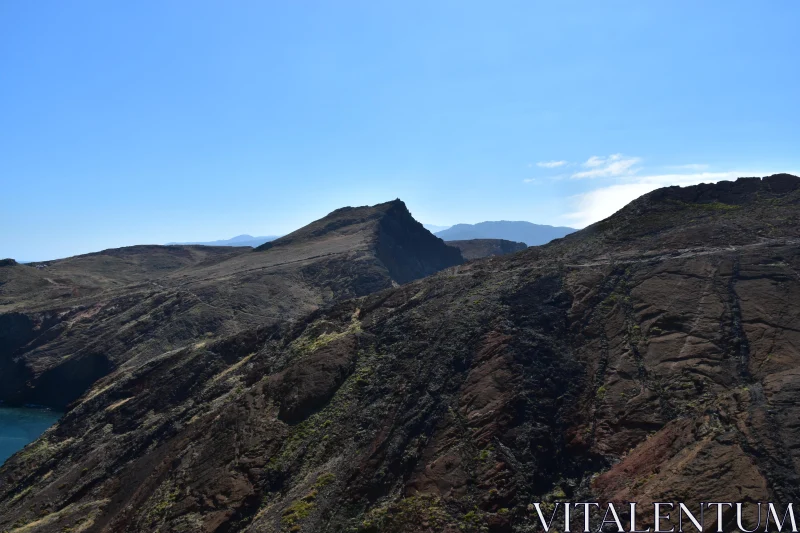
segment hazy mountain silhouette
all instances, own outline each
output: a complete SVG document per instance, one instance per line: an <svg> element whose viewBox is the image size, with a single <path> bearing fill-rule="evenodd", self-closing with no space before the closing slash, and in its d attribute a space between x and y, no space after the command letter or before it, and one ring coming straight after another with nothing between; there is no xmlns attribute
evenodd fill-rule
<svg viewBox="0 0 800 533"><path fill-rule="evenodd" d="M534 224L526 221L488 221L475 224L457 224L446 230L435 232L436 236L448 241L457 240L486 239L502 239L517 242L522 242L529 246L543 245L554 239L560 238L577 231L573 228Z"/></svg>
<svg viewBox="0 0 800 533"><path fill-rule="evenodd" d="M193 245L216 246L234 246L238 247L242 246L257 247L267 242L277 239L280 236L262 236L256 237L246 234L242 234L229 239L204 242L171 242L166 245Z"/></svg>

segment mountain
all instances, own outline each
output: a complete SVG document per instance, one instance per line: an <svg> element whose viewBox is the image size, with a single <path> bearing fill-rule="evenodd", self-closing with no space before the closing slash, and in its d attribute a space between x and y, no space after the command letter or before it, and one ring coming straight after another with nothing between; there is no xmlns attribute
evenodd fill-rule
<svg viewBox="0 0 800 533"><path fill-rule="evenodd" d="M13 264L0 268L0 401L16 404L34 403L63 410L99 378L118 370L124 373L166 353L209 342L257 326L297 318L340 299L357 297L403 283L462 262L461 254L435 237L414 220L401 200L375 206L343 209L276 241L275 247L263 253L240 247L178 246L137 246L110 250L54 261L24 265Z"/></svg>
<svg viewBox="0 0 800 533"><path fill-rule="evenodd" d="M469 260L508 254L523 250L527 248L526 243L508 241L501 239L470 239L472 240L450 241L446 241L448 245L459 249L464 259Z"/></svg>
<svg viewBox="0 0 800 533"><path fill-rule="evenodd" d="M259 246L255 251L280 250L301 244L308 246L312 245L328 255L339 253L343 242L351 242L369 246L377 258L388 271L394 281L404 283L428 275L463 261L459 252L448 246L440 239L434 236L413 218L403 202L397 200L371 207L352 208L348 207L337 209L327 216L283 237Z"/></svg>
<svg viewBox="0 0 800 533"><path fill-rule="evenodd" d="M785 174L682 188L659 189L638 199L607 219L550 244L459 265L420 279L299 314L287 306L287 318L175 349L111 373L90 387L55 426L0 467L0 528L30 531L194 531L519 532L539 529L532 502L639 501L639 529L652 527L651 502L783 502L800 500L800 335L797 328L800 281L800 178ZM312 241L317 249L324 235L331 254L336 243L360 240L377 257L374 237L398 250L416 234L415 227L393 230L406 216L389 206L377 210L394 221L372 224L375 209L340 214L264 251L234 257L265 257ZM359 266L352 256L332 277ZM735 513L725 513L725 530L735 529ZM349 234L347 220L364 229Z"/></svg>
<svg viewBox="0 0 800 533"><path fill-rule="evenodd" d="M255 237L245 234L234 237L230 239L205 242L183 242L167 243L167 245L193 245L216 246L229 246L244 247L246 246L255 248L267 242L277 239L279 236L267 236Z"/></svg>
<svg viewBox="0 0 800 533"><path fill-rule="evenodd" d="M483 222L475 224L457 224L445 230L436 232L436 236L446 241L452 241L478 239L502 239L511 241L522 242L529 246L537 246L545 244L555 239L561 238L577 230L571 228L540 225L522 221L496 221L492 222Z"/></svg>

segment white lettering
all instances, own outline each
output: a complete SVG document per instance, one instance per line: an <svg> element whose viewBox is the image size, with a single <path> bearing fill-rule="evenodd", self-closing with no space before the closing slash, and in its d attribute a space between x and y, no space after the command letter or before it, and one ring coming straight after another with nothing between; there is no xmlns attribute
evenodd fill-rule
<svg viewBox="0 0 800 533"><path fill-rule="evenodd" d="M544 530L549 533L549 531L558 509L559 503L555 503L552 515L550 521L546 523L544 516L540 507L540 503L536 502L534 505L541 523Z"/></svg>
<svg viewBox="0 0 800 533"><path fill-rule="evenodd" d="M787 516L788 515L790 519L793 533L797 533L797 528L793 511L793 503L788 504L782 520L779 523L777 513L774 506L771 502L768 505L768 510L765 527L765 532L769 532L769 519L771 514L779 532L781 532Z"/></svg>
<svg viewBox="0 0 800 533"><path fill-rule="evenodd" d="M679 529L680 533L683 533L682 522L683 513L685 513L693 524L697 531L702 533L703 529L704 515L704 503L701 502L700 507L700 522L696 518L686 506L684 503L679 503Z"/></svg>
<svg viewBox="0 0 800 533"><path fill-rule="evenodd" d="M670 520L670 513L663 516L661 514L661 507L664 506L664 507L669 506L670 510L674 508L674 504L670 503L654 503L654 517L656 529L655 528L655 533L673 533L675 529L674 526L668 530L661 530L661 522L662 518L668 521Z"/></svg>

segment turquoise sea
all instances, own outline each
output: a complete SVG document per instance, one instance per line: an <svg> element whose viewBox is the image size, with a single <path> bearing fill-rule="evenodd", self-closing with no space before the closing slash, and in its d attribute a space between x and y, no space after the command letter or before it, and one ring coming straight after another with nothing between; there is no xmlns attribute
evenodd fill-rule
<svg viewBox="0 0 800 533"><path fill-rule="evenodd" d="M4 463L6 459L37 438L48 428L58 420L62 413L45 409L31 408L18 408L0 407L0 464Z"/></svg>

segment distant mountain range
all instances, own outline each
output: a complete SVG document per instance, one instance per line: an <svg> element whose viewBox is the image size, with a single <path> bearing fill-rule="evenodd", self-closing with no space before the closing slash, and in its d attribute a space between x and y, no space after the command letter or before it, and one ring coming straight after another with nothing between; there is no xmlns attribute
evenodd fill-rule
<svg viewBox="0 0 800 533"><path fill-rule="evenodd" d="M475 224L457 224L453 226L444 226L429 224L424 224L425 229L446 241L458 241L476 239L500 239L524 243L529 246L543 245L553 240L574 232L574 228L534 224L526 221L488 221ZM256 248L267 242L273 241L281 237L276 235L255 237L247 234L242 234L229 239L203 242L171 242L166 245L194 245L217 246L248 247Z"/></svg>
<svg viewBox="0 0 800 533"><path fill-rule="evenodd" d="M250 247L255 248L267 242L277 239L280 236L264 236L256 237L246 234L242 234L229 239L205 242L171 242L166 245L192 245L221 246Z"/></svg>
<svg viewBox="0 0 800 533"><path fill-rule="evenodd" d="M555 239L563 237L576 231L574 228L534 224L526 221L488 221L475 224L457 224L445 230L436 232L435 235L446 241L478 239L502 239L517 242L522 242L529 246L543 245Z"/></svg>

